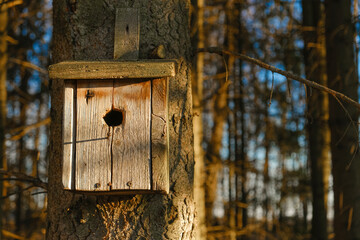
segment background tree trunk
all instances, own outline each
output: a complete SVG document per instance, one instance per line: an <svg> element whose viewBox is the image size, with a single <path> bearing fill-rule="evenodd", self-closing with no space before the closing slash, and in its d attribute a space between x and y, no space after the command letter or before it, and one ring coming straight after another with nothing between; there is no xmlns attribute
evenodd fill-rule
<svg viewBox="0 0 360 240"><path fill-rule="evenodd" d="M197 228L195 240L201 240L206 239L207 231L206 227L205 204L205 167L204 152L202 144L203 144L203 77L204 53L197 53L194 63L194 68L192 72L192 85L193 107L195 112L193 120L194 142L194 157L195 161L194 184L194 199L196 204L197 220ZM204 47L204 0L193 0L192 3L193 8L192 15L192 26L196 35L192 37L193 47L195 49Z"/></svg>
<svg viewBox="0 0 360 240"><path fill-rule="evenodd" d="M326 93L314 90L308 95L307 114L307 124L309 153L309 157L311 168L311 179L313 202L312 230L312 239L327 239L327 200L328 184L330 172L330 132L328 126L329 111L328 108L328 97ZM327 85L325 46L324 25L325 17L321 2L320 0L314 0L312 1L302 0L303 14L304 57L305 61L306 77L320 84Z"/></svg>
<svg viewBox="0 0 360 240"><path fill-rule="evenodd" d="M334 186L334 212L335 210L334 223L335 239L343 240L350 239L360 239L360 172L360 164L358 144L359 144L358 127L359 112L353 107L344 104L346 111L335 98L329 97L329 123L331 134L332 170ZM330 88L341 92L353 99L358 100L358 80L356 74L354 59L353 37L354 27L352 23L351 6L351 0L345 0L341 1L333 0L325 0L326 20L326 46L327 64L328 84Z"/></svg>
<svg viewBox="0 0 360 240"><path fill-rule="evenodd" d="M235 155L235 162L232 161L229 153L228 163L229 173L228 181L229 189L228 193L229 197L228 204L228 228L229 240L236 240L236 230L237 232L236 225L237 187L237 170L236 160L238 160ZM225 34L224 45L231 51L236 51L236 34L238 30L235 24L237 20L238 15L238 11L235 7L234 0L228 0L225 4L225 16L226 30ZM226 81L232 81L235 86L235 60L234 56L227 56L225 57L227 68L225 69L229 79L226 79ZM228 125L229 137L230 135L230 123L229 121L232 114L233 116L235 122L236 120L237 109L235 108L233 113L228 109L226 116L228 120ZM229 106L229 102L230 90L226 88L227 94L223 96L227 98L227 106ZM234 135L235 141L235 153L237 148L236 143L237 136L236 121L235 124L235 131ZM233 184L233 179L235 179L235 183ZM235 92L236 87L233 86ZM229 138L229 145L231 140ZM227 84L226 82L223 84ZM220 157L220 151L219 154Z"/></svg>
<svg viewBox="0 0 360 240"><path fill-rule="evenodd" d="M49 175L47 239L54 239L194 239L194 220L193 181L194 168L192 143L193 143L191 108L192 104L190 76L190 41L188 28L189 24L188 20L189 0L177 0L165 1L161 0L115 1L111 0L75 1L58 0L53 2L54 14L53 47L53 62L57 63L65 60L90 60L113 59L113 48L115 13L116 8L123 7L135 7L140 9L141 16L140 31L140 58L146 59L151 49L161 44L165 46L168 59L178 59L178 70L175 78L170 80L169 93L169 125L170 149L169 153L170 167L170 194L166 196L157 194L147 195L119 196L89 196L70 193L62 190L61 178L62 168L61 136L62 132L62 85L55 81L52 82L51 138Z"/></svg>
<svg viewBox="0 0 360 240"><path fill-rule="evenodd" d="M224 126L226 122L228 114L227 101L228 94L227 89L229 83L225 79L219 79L219 87L215 97L214 96L213 118L214 124L211 131L212 132L210 141L207 149L206 176L205 192L206 194L206 214L207 226L211 226L214 222L213 209L217 194L218 194L217 189L219 172L222 167L220 152L222 148L222 141L224 130ZM222 68L219 72L224 72L226 68Z"/></svg>
<svg viewBox="0 0 360 240"><path fill-rule="evenodd" d="M6 106L7 92L6 88L7 66L7 31L8 13L7 4L1 2L0 9L0 69L0 169L6 168L6 154L5 139L6 117ZM3 200L1 199L4 195L4 182L0 180L0 239L2 239L2 232L3 210L2 212L3 204Z"/></svg>

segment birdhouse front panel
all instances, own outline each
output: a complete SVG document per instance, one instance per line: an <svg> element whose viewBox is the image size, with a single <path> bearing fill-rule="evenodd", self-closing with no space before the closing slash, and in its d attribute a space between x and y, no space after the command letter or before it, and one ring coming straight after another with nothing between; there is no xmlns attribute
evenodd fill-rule
<svg viewBox="0 0 360 240"><path fill-rule="evenodd" d="M151 81L139 82L115 81L114 86L114 107L121 110L124 116L123 123L119 126L113 128L113 144L112 148L113 164L113 173L122 173L112 180L112 189L150 189L150 128L151 106L150 98L151 94Z"/></svg>
<svg viewBox="0 0 360 240"><path fill-rule="evenodd" d="M156 62L66 62L53 65L49 68L50 78L64 81L63 128L63 181L64 189L86 193L120 194L151 193L155 192L168 193L169 189L167 107L168 77L174 76L174 62L170 61Z"/></svg>
<svg viewBox="0 0 360 240"><path fill-rule="evenodd" d="M65 87L65 92L71 91L75 94L65 99L65 105L69 107L68 111L72 112L76 128L73 138L76 145L74 155L65 154L64 158L73 158L75 169L75 189L82 191L102 191L128 189L150 190L150 115L151 104L150 100L151 90L151 81L137 80L74 80L75 87ZM64 118L69 114L66 111Z"/></svg>
<svg viewBox="0 0 360 240"><path fill-rule="evenodd" d="M76 169L75 174L75 189L80 190L108 190L111 182L111 161L112 141L111 130L104 121L103 117L107 111L111 109L113 98L113 88L112 81L108 81L100 80L96 81L86 80L77 80L74 98L75 105L73 110L76 126L76 133L74 137L76 145L75 147L76 151L73 157L75 162Z"/></svg>

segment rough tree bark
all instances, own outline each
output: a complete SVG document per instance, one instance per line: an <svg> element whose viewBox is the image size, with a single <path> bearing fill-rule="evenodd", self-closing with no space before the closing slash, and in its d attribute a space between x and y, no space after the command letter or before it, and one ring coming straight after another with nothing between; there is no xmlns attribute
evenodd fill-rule
<svg viewBox="0 0 360 240"><path fill-rule="evenodd" d="M141 16L140 43L140 58L146 59L150 51L156 46L163 44L167 51L167 59L178 59L178 70L175 78L170 80L169 93L169 126L170 148L169 154L170 168L170 194L166 196L162 195L104 196L91 196L75 194L63 191L61 182L62 162L61 136L62 132L62 85L53 80L51 88L52 94L51 126L49 178L47 239L194 239L194 221L193 182L194 167L192 142L193 143L191 107L192 105L190 75L190 43L188 27L189 0L125 0L121 1L111 0L77 1L55 0L53 4L54 25L53 40L53 62L57 63L65 60L90 60L113 59L114 24L116 8L125 7L135 7L140 9Z"/></svg>
<svg viewBox="0 0 360 240"><path fill-rule="evenodd" d="M312 239L327 239L327 200L328 184L330 172L330 133L328 125L329 112L328 105L328 97L326 93L315 90L309 95L307 108L308 112L307 121L307 127L309 144L309 154L311 170L311 179L313 203L312 226L311 232L312 234ZM320 0L314 0L312 1L302 0L303 14L303 22L304 52L306 75L307 79L310 79L320 84L327 85L326 67L325 44L324 25L325 17L322 4Z"/></svg>
<svg viewBox="0 0 360 240"><path fill-rule="evenodd" d="M7 60L7 31L8 13L7 4L2 1L0 3L0 64L0 169L5 168L6 166L6 152L5 141L6 113L7 113L6 109L7 90L6 92ZM2 225L3 215L2 206L3 206L1 197L3 196L4 187L3 186L3 181L0 181L0 239L2 239Z"/></svg>
<svg viewBox="0 0 360 240"><path fill-rule="evenodd" d="M339 101L332 97L329 97L329 125L331 133L332 170L334 186L334 225L335 239L339 240L356 239L360 239L360 171L358 125L359 113L354 107L344 104L347 112L345 112ZM343 93L353 99L358 100L358 80L356 74L354 59L353 37L354 31L351 12L351 0L325 0L326 22L326 45L328 84L330 88Z"/></svg>

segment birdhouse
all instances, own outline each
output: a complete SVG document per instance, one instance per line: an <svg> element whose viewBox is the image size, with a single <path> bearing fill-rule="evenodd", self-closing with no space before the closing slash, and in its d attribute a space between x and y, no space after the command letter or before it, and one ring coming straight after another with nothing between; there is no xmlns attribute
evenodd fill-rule
<svg viewBox="0 0 360 240"><path fill-rule="evenodd" d="M76 61L59 63L49 66L49 77L55 81L62 81L64 97L63 105L62 138L63 151L62 180L64 189L79 192L101 194L119 194L168 193L169 189L168 146L168 117L167 112L168 84L169 78L175 75L175 61L163 60L148 60L144 61L110 61L94 62Z"/></svg>

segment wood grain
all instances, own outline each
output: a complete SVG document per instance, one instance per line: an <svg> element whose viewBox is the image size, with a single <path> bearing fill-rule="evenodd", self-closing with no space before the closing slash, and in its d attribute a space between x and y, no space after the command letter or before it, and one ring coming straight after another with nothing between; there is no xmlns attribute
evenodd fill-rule
<svg viewBox="0 0 360 240"><path fill-rule="evenodd" d="M63 131L64 144L63 175L63 184L65 189L87 192L91 193L95 191L147 191L169 193L168 138L168 124L167 107L168 79L162 78L149 80L137 79L109 80L66 80L65 85ZM123 122L120 126L112 127L107 126L103 118L105 114L113 108L123 111ZM76 146L73 145L76 138Z"/></svg>
<svg viewBox="0 0 360 240"><path fill-rule="evenodd" d="M113 80L108 80L104 81L78 80L77 87L77 122L76 145L76 171L75 182L76 190L87 191L99 191L110 190L111 172L111 130L103 120L103 116L110 110L112 105L113 85ZM86 97L87 95L92 97Z"/></svg>
<svg viewBox="0 0 360 240"><path fill-rule="evenodd" d="M166 77L161 79L152 79L152 98L151 131L151 141L152 163L152 189L156 191L160 191L167 194L169 193L169 174L168 151L169 146L168 137L168 116L167 100L168 86Z"/></svg>
<svg viewBox="0 0 360 240"><path fill-rule="evenodd" d="M171 60L149 60L147 61L143 60L141 61L128 61L124 62L114 61L71 61L58 63L50 66L49 69L49 77L53 79L92 79L88 81L99 79L126 79L149 78L157 78L175 76L175 61Z"/></svg>
<svg viewBox="0 0 360 240"><path fill-rule="evenodd" d="M113 176L112 189L135 189L142 190L146 189L150 190L150 103L151 85L150 81L141 82L127 81L115 81L114 96L114 107L120 109L124 112L124 123L114 129L113 148Z"/></svg>
<svg viewBox="0 0 360 240"><path fill-rule="evenodd" d="M63 159L62 176L62 180L64 188L69 190L72 189L72 184L74 177L72 173L73 161L74 135L73 137L74 121L74 93L76 90L76 84L72 81L65 81L64 86L64 104L63 109L64 107L63 113L64 111L63 118Z"/></svg>
<svg viewBox="0 0 360 240"><path fill-rule="evenodd" d="M115 27L114 50L114 59L138 59L139 55L139 37L140 31L139 10L135 8L117 8L116 11Z"/></svg>

